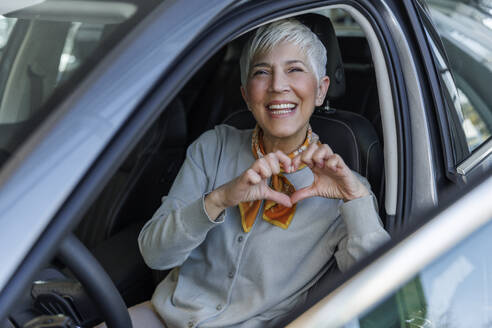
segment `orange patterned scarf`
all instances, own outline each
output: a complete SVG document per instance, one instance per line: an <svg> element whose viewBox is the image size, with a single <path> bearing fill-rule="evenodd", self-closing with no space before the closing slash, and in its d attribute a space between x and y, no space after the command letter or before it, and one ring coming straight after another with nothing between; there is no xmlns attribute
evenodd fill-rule
<svg viewBox="0 0 492 328"><path fill-rule="evenodd" d="M265 203L262 217L266 221L283 229L287 229L295 214L297 203L289 208L270 200L265 200ZM239 205L242 227L245 232L249 232L253 226L259 210L261 206L262 200L247 202L241 202ZM290 195L295 192L295 188L282 173L286 172L281 168L280 174L276 175L272 175L270 187L274 190ZM252 151L255 158L258 159L266 155L264 150L262 137L263 137L262 131L257 124L253 132L252 141ZM312 130L309 125L306 139L301 147L288 155L291 159L307 149L311 143L319 142L319 138ZM297 169L301 169L306 166L303 165Z"/></svg>

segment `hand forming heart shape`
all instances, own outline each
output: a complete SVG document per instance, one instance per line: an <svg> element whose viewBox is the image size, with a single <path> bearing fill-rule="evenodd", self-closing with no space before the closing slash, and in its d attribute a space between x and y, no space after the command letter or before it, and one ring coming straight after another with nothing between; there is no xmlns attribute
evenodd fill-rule
<svg viewBox="0 0 492 328"><path fill-rule="evenodd" d="M334 153L328 145L314 143L309 146L307 150L292 159L281 151L276 151L256 160L251 167L238 177L218 188L207 196L205 204L207 212L212 217L216 217L226 208L238 205L238 203L267 199L288 207L304 199L316 196L328 198L337 198L347 201L368 195L369 191L348 167L340 156ZM284 172L289 173L296 171L303 164L307 165L312 171L314 175L314 181L312 185L293 192L290 197L286 194L272 189L267 185L267 179L280 173L282 167Z"/></svg>
<svg viewBox="0 0 492 328"><path fill-rule="evenodd" d="M312 185L298 190L292 194L290 198L292 203L295 203L306 198L317 196L327 198L335 198L347 201L369 195L369 191L347 166L339 155L334 153L328 145L324 144L312 144L307 150L293 159L293 166L296 170L300 165L304 164L310 167L314 175L314 181Z"/></svg>

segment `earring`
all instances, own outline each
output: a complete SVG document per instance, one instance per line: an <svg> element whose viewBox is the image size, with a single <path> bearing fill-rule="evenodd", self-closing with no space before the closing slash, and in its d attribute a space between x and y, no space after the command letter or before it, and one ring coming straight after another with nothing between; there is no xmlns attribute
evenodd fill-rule
<svg viewBox="0 0 492 328"><path fill-rule="evenodd" d="M329 101L327 100L324 106L323 105L323 109L326 111L329 111L330 109Z"/></svg>
<svg viewBox="0 0 492 328"><path fill-rule="evenodd" d="M329 100L327 99L324 106L321 109L323 113L331 113L335 112L335 109L330 107Z"/></svg>

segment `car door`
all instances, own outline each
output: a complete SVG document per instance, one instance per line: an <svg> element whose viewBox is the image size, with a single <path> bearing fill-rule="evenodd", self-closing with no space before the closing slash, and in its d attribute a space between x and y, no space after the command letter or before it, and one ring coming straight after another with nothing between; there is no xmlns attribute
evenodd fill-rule
<svg viewBox="0 0 492 328"><path fill-rule="evenodd" d="M467 193L457 187L444 203L440 211L435 210L424 218L423 225L410 230L403 236L394 240L392 247L388 247L383 254L362 270L351 276L349 280L288 325L289 328L302 327L344 327L348 328L373 327L464 327L489 327L492 317L491 307L492 291L490 280L492 273L492 263L489 255L492 250L489 242L492 235L492 207L489 200L492 189L492 178L489 170L479 182L467 187Z"/></svg>
<svg viewBox="0 0 492 328"><path fill-rule="evenodd" d="M0 274L0 322L5 318L25 287L29 285L34 274L54 253L58 244L76 225L87 203L92 201L98 189L110 176L110 172L125 155L125 148L144 131L143 125L147 122L134 113L146 100L155 83L173 68L172 64L176 58L194 39L231 1L220 0L206 2L155 1L119 2L91 1L87 3L68 1L37 1L38 7L31 9L25 1L20 5L15 1L0 8L3 14L24 21L70 23L87 20L91 23L108 21L115 27L121 14L125 24L118 30L116 41L99 44L90 60L50 96L36 97L45 111L33 126L29 126L17 148L8 150L0 176L0 256L2 263ZM23 84L27 93L32 86L40 85L39 79L26 77ZM11 99L2 109L3 114L15 109L12 94L7 93ZM50 45L31 39L23 38L20 43L24 47L29 39L33 47ZM71 52L68 51L64 65L54 65L56 69L67 70ZM189 18L188 7L200 8L200 15ZM28 76L30 65L19 65L22 75ZM157 115L154 104L151 111L137 111L142 115ZM10 116L1 114L6 120L0 128L8 128ZM27 114L32 106L29 100L22 112ZM36 52L28 51L25 58L35 56ZM84 192L83 183L88 183L92 186ZM8 52L2 51L2 60L8 58ZM7 70L13 67L7 63L2 66ZM7 78L17 76L12 71ZM8 81L1 89L9 88ZM60 78L54 73L53 80ZM10 84L15 92L19 89ZM125 16L129 8L131 15ZM70 28L64 32L70 35ZM13 29L10 36L17 32Z"/></svg>

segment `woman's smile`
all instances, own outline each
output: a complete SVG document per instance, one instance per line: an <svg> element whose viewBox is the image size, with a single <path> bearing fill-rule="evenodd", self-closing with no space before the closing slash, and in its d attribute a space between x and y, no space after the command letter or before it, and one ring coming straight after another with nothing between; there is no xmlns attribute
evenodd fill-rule
<svg viewBox="0 0 492 328"><path fill-rule="evenodd" d="M273 101L268 104L267 103L266 109L267 109L270 116L270 117L275 118L282 118L294 115L296 111L297 107L297 103L287 102L277 101Z"/></svg>

